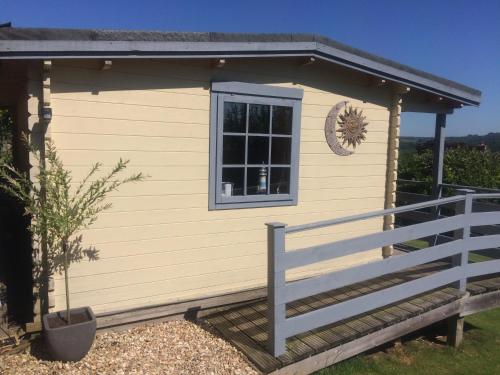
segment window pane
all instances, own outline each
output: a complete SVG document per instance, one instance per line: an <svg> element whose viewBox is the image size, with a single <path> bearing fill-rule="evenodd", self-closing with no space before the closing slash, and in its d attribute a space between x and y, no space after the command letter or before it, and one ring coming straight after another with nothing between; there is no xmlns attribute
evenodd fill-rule
<svg viewBox="0 0 500 375"><path fill-rule="evenodd" d="M235 132L246 133L246 103L224 102L224 124L223 128L225 132Z"/></svg>
<svg viewBox="0 0 500 375"><path fill-rule="evenodd" d="M249 111L249 133L262 133L269 134L269 124L270 110L270 106L266 105L262 105L250 104Z"/></svg>
<svg viewBox="0 0 500 375"><path fill-rule="evenodd" d="M273 134L283 134L292 135L292 117L293 111L292 107L277 106L273 106L273 113L272 120L273 126L272 130Z"/></svg>
<svg viewBox="0 0 500 375"><path fill-rule="evenodd" d="M229 136L225 135L223 138L223 164L245 164L245 136Z"/></svg>
<svg viewBox="0 0 500 375"><path fill-rule="evenodd" d="M248 136L248 157L247 164L261 164L263 163L267 165L269 156L269 138L262 136Z"/></svg>
<svg viewBox="0 0 500 375"><path fill-rule="evenodd" d="M244 167L240 168L223 168L222 175L222 197L229 196L239 196L243 195L244 177Z"/></svg>
<svg viewBox="0 0 500 375"><path fill-rule="evenodd" d="M290 194L290 168L276 167L271 169L271 183L270 190L271 194Z"/></svg>
<svg viewBox="0 0 500 375"><path fill-rule="evenodd" d="M291 164L291 138L284 137L272 137L272 146L271 153L272 151L271 160L271 164Z"/></svg>
<svg viewBox="0 0 500 375"><path fill-rule="evenodd" d="M268 167L248 167L247 170L247 195L267 194L268 174Z"/></svg>

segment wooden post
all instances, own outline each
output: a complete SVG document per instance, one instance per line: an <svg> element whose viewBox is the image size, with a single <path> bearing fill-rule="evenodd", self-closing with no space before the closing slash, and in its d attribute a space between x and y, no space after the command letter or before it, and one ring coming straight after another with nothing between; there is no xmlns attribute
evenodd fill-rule
<svg viewBox="0 0 500 375"><path fill-rule="evenodd" d="M455 214L458 215L463 214L465 217L464 227L454 231L454 240L462 240L461 242L462 249L461 253L452 257L452 265L462 267L465 275L465 269L468 263L468 251L466 247L462 245L470 238L470 215L472 211L472 194L476 191L468 189L457 189L457 194L461 195L465 195L465 199L456 203L455 210ZM457 286L462 292L466 292L466 278L464 277L458 282Z"/></svg>
<svg viewBox="0 0 500 375"><path fill-rule="evenodd" d="M406 90L394 92L391 103L390 109L388 142L387 155L386 184L385 182L385 199L384 208L387 209L395 208L396 204L397 179L399 150L400 124L401 107L402 105L402 95L408 91ZM392 214L383 216L383 227L385 231L394 229L395 221L395 215ZM387 258L393 255L394 250L393 245L387 245L382 248L382 254L383 258Z"/></svg>
<svg viewBox="0 0 500 375"><path fill-rule="evenodd" d="M455 255L452 259L452 265L455 267L461 267L464 272L463 278L459 280L456 286L461 291L465 293L467 285L467 279L465 274L469 256L469 252L466 246L463 246L470 237L470 216L472 212L472 194L476 191L468 189L458 189L457 194L465 195L465 199L456 203L455 210L455 215L463 214L465 217L465 222L463 228L459 229L454 232L454 238L459 241L461 241L462 250L460 254ZM457 315L448 319L448 334L447 341L449 346L458 347L462 343L463 339L464 318L459 315Z"/></svg>
<svg viewBox="0 0 500 375"><path fill-rule="evenodd" d="M285 345L286 339L283 335L283 326L286 316L286 307L284 303L277 303L277 294L282 293L285 286L285 270L281 268L283 257L285 254L285 230L286 224L280 223L267 223L268 249L268 276L267 295L268 307L267 311L268 323L268 350L275 357L285 353Z"/></svg>
<svg viewBox="0 0 500 375"><path fill-rule="evenodd" d="M439 199L441 195L441 186L443 182L443 168L445 145L445 136L446 114L441 113L436 114L435 133L433 155L433 170L432 193L433 199Z"/></svg>
<svg viewBox="0 0 500 375"><path fill-rule="evenodd" d="M463 340L464 318L459 316L460 315L455 315L455 316L448 318L448 327L447 344L452 347L456 348L460 346Z"/></svg>

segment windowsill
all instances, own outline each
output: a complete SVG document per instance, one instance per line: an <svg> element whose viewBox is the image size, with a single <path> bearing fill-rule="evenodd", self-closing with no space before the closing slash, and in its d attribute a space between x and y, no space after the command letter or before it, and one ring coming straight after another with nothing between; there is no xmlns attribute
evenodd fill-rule
<svg viewBox="0 0 500 375"><path fill-rule="evenodd" d="M234 209L257 208L273 207L286 206L297 206L297 200L293 199L289 200L269 201L240 202L228 203L217 203L213 202L209 204L209 210L215 210Z"/></svg>

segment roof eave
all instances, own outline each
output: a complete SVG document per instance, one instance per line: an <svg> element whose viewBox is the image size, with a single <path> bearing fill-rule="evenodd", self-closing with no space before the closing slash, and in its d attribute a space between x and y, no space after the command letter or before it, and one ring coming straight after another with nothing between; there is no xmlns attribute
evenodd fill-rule
<svg viewBox="0 0 500 375"><path fill-rule="evenodd" d="M199 58L274 57L314 56L327 61L338 64L382 78L441 96L465 105L472 105L476 106L480 104L481 94L476 90L470 89L469 91L454 87L428 77L421 76L406 70L402 69L317 42L183 42L113 41L92 41L26 40L0 40L0 59L51 59L74 58Z"/></svg>

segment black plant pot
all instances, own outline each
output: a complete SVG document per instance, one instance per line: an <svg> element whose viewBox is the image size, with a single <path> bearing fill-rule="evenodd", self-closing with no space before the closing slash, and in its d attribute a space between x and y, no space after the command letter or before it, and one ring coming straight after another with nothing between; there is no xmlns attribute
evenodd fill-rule
<svg viewBox="0 0 500 375"><path fill-rule="evenodd" d="M78 361L84 357L90 349L94 340L96 331L96 319L94 314L90 307L84 307L69 310L72 322L70 325L65 324L66 320L66 311L47 314L43 316L43 328L45 341L50 354L54 360L63 361Z"/></svg>

